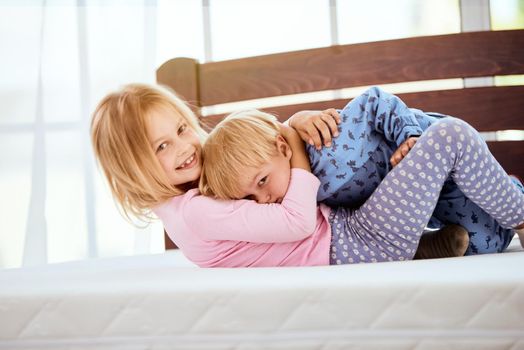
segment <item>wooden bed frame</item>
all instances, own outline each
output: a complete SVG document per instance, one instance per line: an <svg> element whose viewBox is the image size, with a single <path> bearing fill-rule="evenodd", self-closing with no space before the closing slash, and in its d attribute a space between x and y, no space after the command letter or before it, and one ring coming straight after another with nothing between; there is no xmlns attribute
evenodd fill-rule
<svg viewBox="0 0 524 350"><path fill-rule="evenodd" d="M164 63L157 71L157 83L169 86L192 105L203 126L209 130L223 118L223 113L202 117L201 108L225 103L310 92L396 83L443 79L485 77L524 74L524 30L507 30L463 33L402 39L358 44L342 45L216 62L202 63L190 58L175 58ZM410 107L452 115L467 121L481 132L508 130L524 130L524 85L508 86L465 87L456 89L396 94ZM508 173L524 178L524 141L498 141L488 143L490 150ZM262 108L266 111L275 114L282 122L296 111L310 109L342 108L349 99L336 99L325 101L316 101L300 104ZM166 250L175 247L166 234Z"/></svg>

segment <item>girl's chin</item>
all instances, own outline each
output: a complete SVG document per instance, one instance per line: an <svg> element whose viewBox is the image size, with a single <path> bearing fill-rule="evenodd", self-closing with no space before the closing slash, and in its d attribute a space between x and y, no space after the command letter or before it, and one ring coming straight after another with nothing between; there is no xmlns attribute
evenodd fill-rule
<svg viewBox="0 0 524 350"><path fill-rule="evenodd" d="M199 179L189 182L176 186L184 191L188 191L195 188L198 188L199 183Z"/></svg>
<svg viewBox="0 0 524 350"><path fill-rule="evenodd" d="M176 187L180 188L187 191L188 190L195 188L197 188L199 184L201 169L201 167L198 167L198 169L194 169L195 171L195 175L194 180L191 180L182 184L176 185Z"/></svg>

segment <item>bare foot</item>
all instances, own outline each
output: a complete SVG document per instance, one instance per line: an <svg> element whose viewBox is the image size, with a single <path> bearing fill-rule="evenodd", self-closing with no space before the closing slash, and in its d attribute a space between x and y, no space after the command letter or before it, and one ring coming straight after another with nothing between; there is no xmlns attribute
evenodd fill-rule
<svg viewBox="0 0 524 350"><path fill-rule="evenodd" d="M425 233L421 237L414 259L428 259L463 256L469 245L469 235L466 229L459 225L450 224L445 226L439 230Z"/></svg>

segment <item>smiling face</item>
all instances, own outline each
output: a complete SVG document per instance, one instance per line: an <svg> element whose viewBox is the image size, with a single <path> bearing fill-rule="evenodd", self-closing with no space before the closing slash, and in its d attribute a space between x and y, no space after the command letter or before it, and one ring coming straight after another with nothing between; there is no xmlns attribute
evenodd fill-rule
<svg viewBox="0 0 524 350"><path fill-rule="evenodd" d="M259 203L281 203L284 197L287 192L291 175L291 167L290 165L291 151L286 143L280 135L277 141L278 152L275 156L271 157L269 161L256 168L250 167L245 169L241 178L239 179L241 192L243 193L243 198L256 200Z"/></svg>
<svg viewBox="0 0 524 350"><path fill-rule="evenodd" d="M176 112L169 108L161 105L150 112L147 121L147 136L153 151L156 157L160 163L168 178L171 185L185 187L192 187L196 186L195 182L199 180L202 169L201 143L197 134L184 118Z"/></svg>

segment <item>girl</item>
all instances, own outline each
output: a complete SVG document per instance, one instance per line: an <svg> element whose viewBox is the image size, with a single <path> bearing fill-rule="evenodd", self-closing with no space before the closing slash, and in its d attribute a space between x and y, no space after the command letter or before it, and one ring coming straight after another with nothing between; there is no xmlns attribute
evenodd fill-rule
<svg viewBox="0 0 524 350"><path fill-rule="evenodd" d="M461 120L449 117L439 120L427 129L402 162L389 172L377 188L359 209L354 210L341 207L331 209L321 204L319 208L316 222L309 227L316 242L307 249L298 253L297 259L323 258L331 264L390 261L412 259L424 228L432 214L445 180L450 176L463 193L505 227L517 230L522 242L524 237L524 193L518 189L489 152L485 143L472 127ZM289 145L281 133L281 129L273 116L255 110L231 115L216 126L207 139L203 152L205 161L200 185L202 193L221 199L249 198L264 203L284 203L292 210L300 210L292 200L306 200L311 187L318 189L319 183L307 173L293 165L292 154L304 155L304 148L295 143ZM260 229L247 239L253 242L279 242L293 239L291 235L273 237L272 233ZM226 232L212 233L207 230L202 232L206 239L239 241L243 234ZM276 226L283 223L288 219L277 214L259 218ZM255 263L262 257L256 252L244 251L243 262ZM284 260L297 253L293 250L282 251L279 259ZM295 182L303 182L301 197L296 193ZM328 243L330 254L324 248ZM289 192L293 193L293 199L289 199ZM487 230L484 235L494 235Z"/></svg>
<svg viewBox="0 0 524 350"><path fill-rule="evenodd" d="M233 259L221 259L225 255L234 257L238 248L244 245L251 246L249 242L216 242L209 240L194 243L193 239L199 237L198 226L203 225L207 228L217 228L218 233L239 230L245 232L254 227L249 220L240 222L234 216L259 217L277 212L289 218L289 227L279 226L280 232L292 232L298 237L303 237L305 230L299 221L306 216L300 209L289 215L285 206L261 206L249 201L224 203L200 196L196 188L200 176L201 164L201 143L206 135L196 123L194 115L182 101L164 90L142 85L129 85L120 91L109 95L101 101L94 114L92 122L92 139L96 155L108 180L111 190L126 214L149 219L152 207L163 221L169 235L191 260L201 266L248 266ZM292 259L278 264L313 264L326 263L314 259L310 261L296 261ZM270 244L254 244L260 250L279 250L282 246ZM274 266L276 262L262 259L252 266ZM314 220L316 213L314 202L311 211L308 215ZM300 244L296 242L287 242L288 247ZM296 135L289 131L290 135L296 139Z"/></svg>

